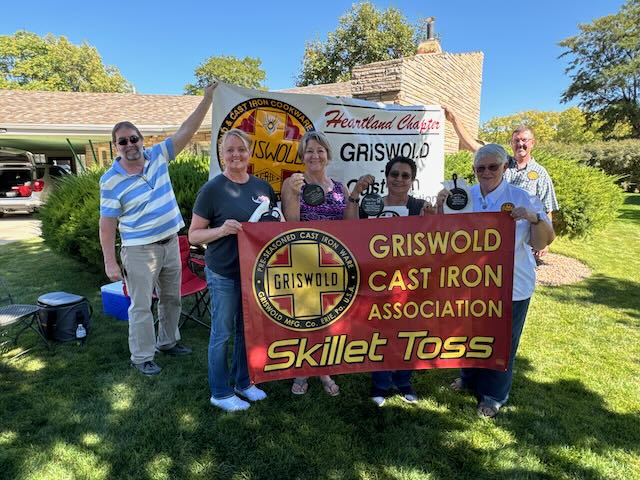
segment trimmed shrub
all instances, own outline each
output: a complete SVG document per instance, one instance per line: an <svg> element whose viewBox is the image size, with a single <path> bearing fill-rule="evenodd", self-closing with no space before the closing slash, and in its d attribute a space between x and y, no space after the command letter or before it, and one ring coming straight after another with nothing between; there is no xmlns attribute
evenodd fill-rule
<svg viewBox="0 0 640 480"><path fill-rule="evenodd" d="M618 182L628 191L637 191L640 185L640 140L624 140L616 141L612 140L579 144L571 144L549 143L542 145L536 149L536 157L540 151L563 158L570 158L590 166L601 169L608 174L618 177Z"/></svg>
<svg viewBox="0 0 640 480"><path fill-rule="evenodd" d="M46 244L55 252L71 256L93 267L99 271L103 270L103 258L99 238L99 180L105 169L88 171L82 175L62 177L39 214L42 224L42 235ZM180 210L187 225L181 233L186 233L191 217L191 209L198 191L208 178L209 164L209 157L196 156L191 154L181 153L176 160L168 164L173 187Z"/></svg>
<svg viewBox="0 0 640 480"><path fill-rule="evenodd" d="M616 183L620 178L608 174L599 169L565 158L553 156L543 151L536 151L535 156L536 160L546 168L553 181L560 209L554 213L554 224L557 234L572 237L584 237L602 230L616 218L618 209L622 204L624 197L622 189Z"/></svg>
<svg viewBox="0 0 640 480"><path fill-rule="evenodd" d="M182 215L185 222L185 234L189 227L192 214L192 210L197 194L202 186L208 179L210 161L210 157L206 156L197 156L192 154L182 153L175 160L169 164L169 172L175 195Z"/></svg>
<svg viewBox="0 0 640 480"><path fill-rule="evenodd" d="M99 179L105 169L89 171L79 176L68 176L60 178L54 191L50 194L44 207L40 209L39 216L42 222L42 235L46 244L53 250L59 253L77 258L83 262L101 269L103 262L98 236L99 204Z"/></svg>
<svg viewBox="0 0 640 480"><path fill-rule="evenodd" d="M572 237L582 237L590 235L605 228L607 224L614 220L623 200L622 190L616 185L619 177L606 174L600 169L581 164L569 157L569 153L565 152L560 155L553 155L542 149L536 149L535 159L546 168L553 181L560 209L554 213L554 226L557 234ZM454 172L471 184L477 183L472 170L472 154L467 152L446 155L445 164L445 179L450 179Z"/></svg>

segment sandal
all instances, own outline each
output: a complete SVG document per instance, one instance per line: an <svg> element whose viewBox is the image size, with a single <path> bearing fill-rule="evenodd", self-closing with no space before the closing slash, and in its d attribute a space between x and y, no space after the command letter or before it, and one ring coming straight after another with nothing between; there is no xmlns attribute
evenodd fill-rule
<svg viewBox="0 0 640 480"><path fill-rule="evenodd" d="M461 377L457 377L450 385L450 389L456 392L464 392L467 390Z"/></svg>
<svg viewBox="0 0 640 480"><path fill-rule="evenodd" d="M324 391L329 395L333 397L339 395L340 391L340 388L330 376L321 376L320 379L322 383Z"/></svg>
<svg viewBox="0 0 640 480"><path fill-rule="evenodd" d="M291 392L295 395L303 395L307 393L308 387L307 379L305 378L295 378L292 385L291 390Z"/></svg>
<svg viewBox="0 0 640 480"><path fill-rule="evenodd" d="M478 404L477 413L480 417L489 418L494 418L498 414L499 408L486 403L482 402Z"/></svg>

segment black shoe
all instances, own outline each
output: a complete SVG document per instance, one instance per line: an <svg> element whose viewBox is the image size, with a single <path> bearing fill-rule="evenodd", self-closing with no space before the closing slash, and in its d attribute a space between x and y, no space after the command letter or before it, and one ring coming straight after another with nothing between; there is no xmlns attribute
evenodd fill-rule
<svg viewBox="0 0 640 480"><path fill-rule="evenodd" d="M176 343L174 346L168 349L156 349L161 353L174 356L179 356L188 355L192 353L192 349L183 345Z"/></svg>
<svg viewBox="0 0 640 480"><path fill-rule="evenodd" d="M162 369L155 362L151 361L147 361L140 363L135 363L131 362L131 366L139 371L144 375L149 376L158 375Z"/></svg>

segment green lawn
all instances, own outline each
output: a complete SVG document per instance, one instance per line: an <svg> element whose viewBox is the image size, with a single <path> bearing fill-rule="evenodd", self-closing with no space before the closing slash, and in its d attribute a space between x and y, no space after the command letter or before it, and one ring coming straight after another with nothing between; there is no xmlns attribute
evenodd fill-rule
<svg viewBox="0 0 640 480"><path fill-rule="evenodd" d="M369 375L337 377L343 393L335 398L328 397L312 379L308 395L294 398L289 392L289 380L264 385L270 397L244 413L226 414L209 405L206 366L207 331L194 323L183 328L184 342L194 347L193 357L158 359L164 370L158 378L145 378L128 366L127 324L102 316L98 287L103 279L100 273L86 272L81 265L51 253L39 240L0 247L0 273L23 301L34 301L41 292L64 290L88 296L96 308L93 331L86 346L58 345L52 355L41 348L10 362L11 351L0 357L0 479L164 479L211 478L451 479L456 478L553 479L640 479L640 208L640 195L627 195L620 217L606 232L586 241L557 240L553 251L581 259L593 269L593 277L573 286L537 289L529 314L519 353L511 400L494 422L476 417L474 399L446 389L456 372L443 370L419 372L414 378L421 401L414 407L395 399L380 409L368 400ZM36 340L26 335L24 344Z"/></svg>

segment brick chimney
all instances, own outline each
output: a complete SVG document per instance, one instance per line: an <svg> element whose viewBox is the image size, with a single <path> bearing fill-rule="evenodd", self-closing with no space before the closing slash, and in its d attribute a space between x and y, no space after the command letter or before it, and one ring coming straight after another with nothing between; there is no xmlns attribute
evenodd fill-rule
<svg viewBox="0 0 640 480"><path fill-rule="evenodd" d="M442 49L439 42L435 37L435 17L428 17L423 21L426 26L426 38L418 45L416 54L427 54L442 53Z"/></svg>

